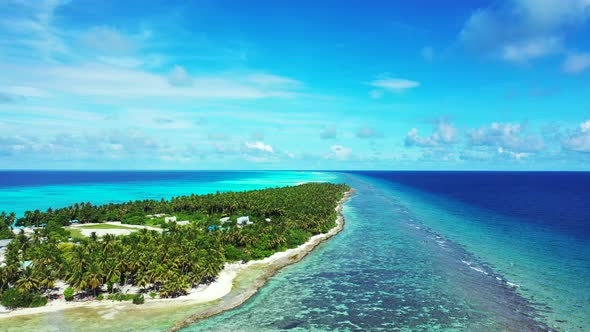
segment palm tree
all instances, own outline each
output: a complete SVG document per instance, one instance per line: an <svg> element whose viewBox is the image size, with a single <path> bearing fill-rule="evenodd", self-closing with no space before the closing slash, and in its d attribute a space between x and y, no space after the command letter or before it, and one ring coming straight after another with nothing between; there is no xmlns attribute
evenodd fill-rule
<svg viewBox="0 0 590 332"><path fill-rule="evenodd" d="M37 290L41 284L41 280L38 277L33 269L29 266L24 269L20 275L19 279L16 281L16 285L20 291L28 293L34 290Z"/></svg>

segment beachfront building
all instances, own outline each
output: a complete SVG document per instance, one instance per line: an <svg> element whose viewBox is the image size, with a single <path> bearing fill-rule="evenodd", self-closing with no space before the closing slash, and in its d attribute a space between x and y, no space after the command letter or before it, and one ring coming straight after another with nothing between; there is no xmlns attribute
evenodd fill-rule
<svg viewBox="0 0 590 332"><path fill-rule="evenodd" d="M173 217L165 217L164 221L167 223L172 222L176 222L177 220L176 216L171 216Z"/></svg>
<svg viewBox="0 0 590 332"><path fill-rule="evenodd" d="M246 224L250 221L248 216L242 216L238 218L237 219L237 223L238 225L242 225Z"/></svg>

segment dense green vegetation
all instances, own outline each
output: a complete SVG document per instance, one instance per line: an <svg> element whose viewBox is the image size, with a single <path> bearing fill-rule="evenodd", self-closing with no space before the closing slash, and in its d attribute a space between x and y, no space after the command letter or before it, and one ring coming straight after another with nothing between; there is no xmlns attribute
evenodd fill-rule
<svg viewBox="0 0 590 332"><path fill-rule="evenodd" d="M303 243L312 235L326 232L335 226L337 201L349 190L348 186L323 183L312 183L298 186L242 192L234 192L177 197L167 201L146 200L98 206L86 203L55 210L28 212L16 222L21 225L47 225L28 237L21 233L7 247L5 265L0 267L0 290L2 301L8 298L10 307L39 305L38 297L52 289L58 279L66 282L79 294L65 294L74 298L96 296L104 292L112 294L109 298L121 299L121 295L115 295L121 286L130 285L140 287L144 293L154 292L163 297L175 297L186 293L191 287L212 281L222 269L225 262L258 259ZM95 234L88 238L69 240L69 233L62 228L75 218L81 223L111 220L133 220L140 223L153 221L145 216L159 213L178 216L178 220L191 220L191 224L182 227L171 222L163 232L140 230L124 236L106 235L99 239ZM235 223L236 217L248 215L255 224L239 227ZM220 226L219 217L229 216L233 222L224 224L222 229L209 230L209 226ZM143 303L144 296L136 298L134 303Z"/></svg>
<svg viewBox="0 0 590 332"><path fill-rule="evenodd" d="M1 212L0 215L0 240L13 238L13 233L10 228L10 227L16 219L16 214L14 213L6 214L5 212Z"/></svg>

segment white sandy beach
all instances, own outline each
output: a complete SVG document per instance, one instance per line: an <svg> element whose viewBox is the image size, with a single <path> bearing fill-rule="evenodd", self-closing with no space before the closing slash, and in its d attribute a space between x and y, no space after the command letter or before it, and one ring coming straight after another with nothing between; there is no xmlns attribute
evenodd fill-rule
<svg viewBox="0 0 590 332"><path fill-rule="evenodd" d="M208 285L200 285L196 288L191 289L187 295L169 299L151 299L146 295L144 305L137 306L128 301L122 302L109 300L80 302L66 302L63 298L50 301L46 306L37 308L22 308L9 311L0 305L0 319L44 313L55 312L72 308L79 308L83 307L96 308L103 319L116 319L120 309L132 307L140 309L147 307L167 307L176 305L197 304L211 302L222 298L231 292L234 280L240 272L257 265L276 265L277 269L298 261L306 255L321 242L333 236L342 230L344 223L344 218L340 213L343 203L351 196L348 192L337 208L339 214L336 221L336 226L327 233L313 236L305 243L296 248L289 249L282 252L278 252L267 258L246 263L226 263L216 280ZM244 302L249 296L219 308L212 310L213 314L230 309ZM66 286L62 282L59 286L61 294ZM127 289L133 293L137 288ZM256 292L258 286L250 296ZM109 233L113 230L106 229ZM136 228L144 228L142 225Z"/></svg>
<svg viewBox="0 0 590 332"><path fill-rule="evenodd" d="M133 229L143 229L154 230L160 232L164 231L161 228L153 227L152 226L138 225L123 224L120 222L107 222L103 223L97 223L75 224L70 226L71 228L75 228L79 229L81 233L85 236L89 237L94 232L97 236L101 237L107 234L116 235L128 235L136 230ZM121 226L129 229L115 228L111 229L97 228L92 228L92 226L105 225Z"/></svg>

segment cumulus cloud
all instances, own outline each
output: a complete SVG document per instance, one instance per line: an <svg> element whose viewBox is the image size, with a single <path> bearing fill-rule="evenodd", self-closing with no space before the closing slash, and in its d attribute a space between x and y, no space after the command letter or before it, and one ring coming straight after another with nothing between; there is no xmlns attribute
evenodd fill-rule
<svg viewBox="0 0 590 332"><path fill-rule="evenodd" d="M431 147L436 146L439 144L431 137L420 137L418 131L418 129L414 128L412 128L407 134L405 140L405 145L409 147L411 146L426 147Z"/></svg>
<svg viewBox="0 0 590 332"><path fill-rule="evenodd" d="M341 160L345 160L349 159L352 155L352 149L350 148L345 147L341 145L332 145L330 148L330 153L326 154L324 157L327 159Z"/></svg>
<svg viewBox="0 0 590 332"><path fill-rule="evenodd" d="M0 155L6 156L7 155L11 155L15 154L19 152L33 151L32 147L34 142L32 138L26 137L17 136L11 137L4 137L0 136Z"/></svg>
<svg viewBox="0 0 590 332"><path fill-rule="evenodd" d="M590 0L506 0L495 6L476 10L465 23L458 37L467 49L481 55L495 57L514 62L523 62L561 52L565 48L563 44L565 35L573 27L581 25L588 19L585 8L590 4Z"/></svg>
<svg viewBox="0 0 590 332"><path fill-rule="evenodd" d="M320 139L335 139L337 136L337 128L334 126L329 126L331 127L327 127L320 131Z"/></svg>
<svg viewBox="0 0 590 332"><path fill-rule="evenodd" d="M590 53L572 53L567 56L562 66L562 70L567 73L573 74L582 72L590 68Z"/></svg>
<svg viewBox="0 0 590 332"><path fill-rule="evenodd" d="M0 137L0 155L20 155L20 158L28 158L32 155L47 160L70 160L78 158L86 160L90 159L103 158L111 159L115 158L141 156L153 156L157 157L164 151L165 145L139 131L132 130L128 131L114 131L107 133L82 135L66 133L61 133L54 136L38 137L32 136Z"/></svg>
<svg viewBox="0 0 590 332"><path fill-rule="evenodd" d="M525 133L525 126L521 124L505 123L492 123L492 124L468 131L467 136L468 143L472 146L488 146L503 150L501 151L512 151L516 153L523 152L537 152L546 148L542 138L537 135Z"/></svg>
<svg viewBox="0 0 590 332"><path fill-rule="evenodd" d="M273 153L273 147L261 141L256 141L255 143L245 142L245 146L249 149L253 150L257 150L259 151Z"/></svg>
<svg viewBox="0 0 590 332"><path fill-rule="evenodd" d="M170 85L180 87L185 86L189 86L193 84L192 78L190 76L184 68L180 66L175 66L168 75L168 81Z"/></svg>
<svg viewBox="0 0 590 332"><path fill-rule="evenodd" d="M527 157L531 154L528 153L522 152L516 152L504 149L505 148L499 147L497 150L499 155L506 155L517 160L519 160Z"/></svg>
<svg viewBox="0 0 590 332"><path fill-rule="evenodd" d="M582 152L590 152L590 120L587 120L579 125L579 126L575 131L571 133L563 140L562 144L565 149L573 151Z"/></svg>
<svg viewBox="0 0 590 332"><path fill-rule="evenodd" d="M417 128L412 128L407 134L405 140L405 145L409 147L413 146L422 147L436 147L436 146L452 144L458 142L458 131L451 122L444 118L441 118L436 122L433 133L429 136L423 137L420 136Z"/></svg>

